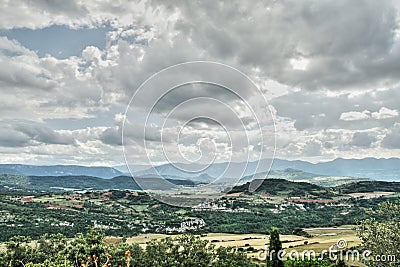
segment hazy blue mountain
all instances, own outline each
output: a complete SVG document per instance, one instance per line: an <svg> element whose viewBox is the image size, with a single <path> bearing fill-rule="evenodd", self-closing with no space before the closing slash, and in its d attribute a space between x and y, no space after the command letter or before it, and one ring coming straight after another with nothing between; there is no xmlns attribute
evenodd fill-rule
<svg viewBox="0 0 400 267"><path fill-rule="evenodd" d="M400 158L378 159L374 158L354 159L345 159L339 158L332 161L316 163L316 164L303 161L297 161L275 160L272 169L276 170L288 168L292 168L316 174L335 176L347 176L365 178L370 178L375 180L392 181L400 181Z"/></svg>
<svg viewBox="0 0 400 267"><path fill-rule="evenodd" d="M212 180L221 176L225 177L234 178L238 178L237 180L245 176L251 175L251 174L264 172L268 170L271 164L271 159L265 159L259 162L239 163L231 162L233 163L215 163L209 166L205 165L197 164L166 164L149 168L146 170L135 172L134 175L155 174L163 176L167 176L184 177L194 180L203 178L207 179ZM198 180L196 181L206 182L208 181Z"/></svg>
<svg viewBox="0 0 400 267"><path fill-rule="evenodd" d="M111 167L86 166L70 165L60 165L42 166L19 164L0 164L0 174L16 174L28 176L91 176L103 178L111 178L122 175L123 173Z"/></svg>
<svg viewBox="0 0 400 267"><path fill-rule="evenodd" d="M293 161L278 159L274 159L271 170L276 171L290 169L299 170L316 176L349 177L350 179L357 178L368 178L376 180L389 181L400 181L400 158L380 159L373 158L355 159L341 159L340 158L332 161L316 163L312 163L298 160ZM257 174L259 178L264 178L268 171L271 165L271 159L264 159L259 162L239 163L215 163L210 166L195 164L178 164L174 165L170 164L166 164L150 168L138 164L134 176L160 175L166 179L181 180L190 180L196 183L208 183L223 175L223 179L230 179L239 180L247 176L251 176ZM110 178L123 175L127 175L125 166L120 165L118 169L111 167L89 167L72 165L39 166L18 164L0 164L0 174L16 174L28 176L90 176L104 178ZM312 178L309 174L307 180ZM268 175L274 175L273 171ZM277 178L286 178L278 176ZM267 176L273 178L273 176Z"/></svg>
<svg viewBox="0 0 400 267"><path fill-rule="evenodd" d="M343 176L355 178L368 178L376 180L391 181L400 181L400 158L378 159L374 158L354 159L343 159L339 158L332 161L315 163L311 163L306 161L296 160L292 161L279 159L274 159L271 170L277 170L294 169L318 175L332 176L336 177ZM153 174L157 173L163 176L170 176L192 178L200 177L198 175L206 174L210 177L216 178L223 174L226 177L237 177L239 174L242 177L250 176L256 173L261 174L269 171L271 159L265 159L258 162L249 162L246 166L246 163L218 163L214 164L209 167L197 164L183 165L176 164L176 166L169 164L162 165L135 173L138 175L149 174ZM200 172L192 172L192 170L200 170L205 169Z"/></svg>
<svg viewBox="0 0 400 267"><path fill-rule="evenodd" d="M113 168L129 176L130 176L130 173L128 168L127 165L123 164L121 165L113 166ZM132 171L138 172L141 171L149 169L149 166L147 165L131 165Z"/></svg>

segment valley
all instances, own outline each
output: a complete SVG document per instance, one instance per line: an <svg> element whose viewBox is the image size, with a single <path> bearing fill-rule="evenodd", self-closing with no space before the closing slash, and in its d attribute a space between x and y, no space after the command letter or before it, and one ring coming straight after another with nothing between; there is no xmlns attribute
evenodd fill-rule
<svg viewBox="0 0 400 267"><path fill-rule="evenodd" d="M397 201L400 190L400 183L390 182L358 182L332 187L325 187L303 182L293 182L281 179L268 179L263 181L260 187L253 193L248 191L249 183L235 187L221 198L211 202L206 202L190 208L176 207L158 202L145 193L137 190L93 189L66 190L42 191L40 186L27 189L30 183L15 183L14 189L3 185L0 197L0 211L1 215L0 226L0 240L4 241L13 236L22 234L36 238L45 233L61 233L70 237L91 227L104 230L107 235L128 237L144 233L174 234L181 233L233 233L237 234L266 233L273 226L278 226L283 234L291 234L304 228L329 227L355 223L367 217L368 210L375 209L383 201ZM59 184L69 188L75 186Z"/></svg>

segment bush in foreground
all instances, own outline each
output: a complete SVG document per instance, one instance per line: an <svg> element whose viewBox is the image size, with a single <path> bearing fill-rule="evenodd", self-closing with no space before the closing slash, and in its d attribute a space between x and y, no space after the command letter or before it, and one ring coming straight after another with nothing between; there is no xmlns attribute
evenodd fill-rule
<svg viewBox="0 0 400 267"><path fill-rule="evenodd" d="M44 235L38 241L33 241L26 237L13 237L6 244L6 252L0 252L0 267L98 267L119 266L130 267L134 266L149 267L193 267L218 266L222 267L257 266L263 266L267 265L272 267L285 266L307 267L328 266L337 266L336 264L325 261L310 261L262 262L249 259L246 254L236 248L216 247L210 242L202 240L198 237L191 235L184 235L173 238L167 238L159 240L153 240L147 243L145 249L136 244L129 244L123 241L116 245L106 245L104 233L91 230L86 235L78 234L71 241L61 234L53 235ZM276 229L274 242L279 246L279 234Z"/></svg>

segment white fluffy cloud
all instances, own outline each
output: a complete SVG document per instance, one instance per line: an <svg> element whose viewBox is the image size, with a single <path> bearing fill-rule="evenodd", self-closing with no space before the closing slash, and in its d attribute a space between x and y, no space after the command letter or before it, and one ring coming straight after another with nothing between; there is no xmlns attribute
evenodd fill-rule
<svg viewBox="0 0 400 267"><path fill-rule="evenodd" d="M345 112L340 115L340 120L349 121L355 121L360 120L367 119L371 117L370 112L366 110L365 110L361 112L352 111L348 112Z"/></svg>
<svg viewBox="0 0 400 267"><path fill-rule="evenodd" d="M399 114L398 110L394 110L386 108L387 107L382 107L379 111L375 112L374 112L371 114L372 118L379 119L383 119L394 118L399 116Z"/></svg>

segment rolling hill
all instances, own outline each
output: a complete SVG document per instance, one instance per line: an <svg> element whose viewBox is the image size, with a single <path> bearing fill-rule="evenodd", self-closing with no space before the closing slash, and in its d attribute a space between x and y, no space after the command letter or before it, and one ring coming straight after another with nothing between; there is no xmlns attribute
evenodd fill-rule
<svg viewBox="0 0 400 267"><path fill-rule="evenodd" d="M4 174L0 176L0 191L11 190L20 190L29 191L29 190L50 192L69 191L92 190L109 190L113 189L124 190L141 190L141 189L132 177L126 176L118 176L110 179L106 179L89 176L27 176ZM151 177L142 178L147 182L158 185L158 189L167 189L168 186L171 187L171 183L177 185L191 186L195 184L187 180L179 180L167 179L162 183L160 182L161 178Z"/></svg>
<svg viewBox="0 0 400 267"><path fill-rule="evenodd" d="M269 179L284 179L289 181L298 182L304 182L326 187L332 187L344 184L357 182L362 181L367 181L371 180L367 178L362 178L343 176L334 176L322 175L306 172L299 170L289 168L284 170L273 170L268 173L267 172L259 173L252 175L244 177L241 180L242 183L250 181L254 179L265 179L266 176Z"/></svg>
<svg viewBox="0 0 400 267"><path fill-rule="evenodd" d="M273 195L282 195L292 197L308 196L310 198L325 198L323 199L331 198L337 195L332 189L304 182L293 182L282 179L267 179L260 181L254 181L257 182L261 182L260 186L256 189L255 193L258 194L265 193ZM241 192L249 193L250 182L237 186L230 190L230 193L234 193Z"/></svg>
<svg viewBox="0 0 400 267"><path fill-rule="evenodd" d="M357 182L343 185L337 187L340 191L341 192L346 194L351 193L362 193L379 192L377 191L384 192L400 192L400 182L395 182L375 181L359 181L361 182Z"/></svg>

